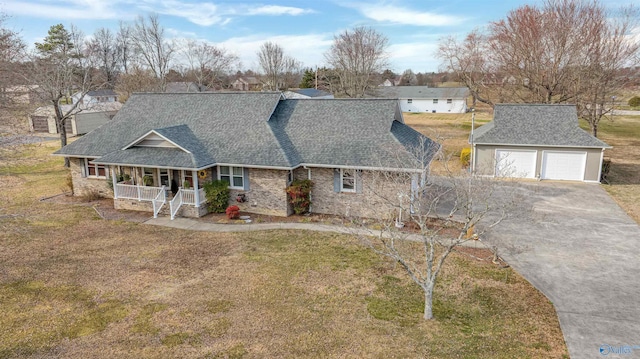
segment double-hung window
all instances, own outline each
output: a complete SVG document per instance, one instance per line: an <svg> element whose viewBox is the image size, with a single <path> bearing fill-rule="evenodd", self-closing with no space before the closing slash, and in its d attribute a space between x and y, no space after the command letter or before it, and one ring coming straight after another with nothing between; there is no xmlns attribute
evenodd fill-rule
<svg viewBox="0 0 640 359"><path fill-rule="evenodd" d="M438 104L438 99L433 99L433 104Z"/></svg>
<svg viewBox="0 0 640 359"><path fill-rule="evenodd" d="M447 104L452 104L452 99L447 99L446 102L447 100Z"/></svg>
<svg viewBox="0 0 640 359"><path fill-rule="evenodd" d="M341 176L340 187L340 192L356 192L356 171L351 169L341 169L340 172Z"/></svg>
<svg viewBox="0 0 640 359"><path fill-rule="evenodd" d="M244 171L243 167L223 166L219 166L219 179L228 183L230 188L235 189L244 189Z"/></svg>
<svg viewBox="0 0 640 359"><path fill-rule="evenodd" d="M87 177L106 178L106 166L104 165L96 164L92 161L94 160L87 159L86 164L86 171Z"/></svg>

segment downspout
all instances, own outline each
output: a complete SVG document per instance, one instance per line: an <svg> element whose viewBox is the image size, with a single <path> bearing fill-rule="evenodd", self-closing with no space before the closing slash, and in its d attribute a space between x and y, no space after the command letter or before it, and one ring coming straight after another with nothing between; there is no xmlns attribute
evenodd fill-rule
<svg viewBox="0 0 640 359"><path fill-rule="evenodd" d="M471 174L475 173L475 162L476 164L475 154L474 133L474 131L475 109L472 109L471 130L470 137L471 147L471 151L470 155L471 159Z"/></svg>
<svg viewBox="0 0 640 359"><path fill-rule="evenodd" d="M604 148L601 149L600 163L598 175L597 180L600 184L601 183L602 173L603 160L604 154Z"/></svg>
<svg viewBox="0 0 640 359"><path fill-rule="evenodd" d="M312 213L313 200L312 199L312 190L309 194L310 205L309 206L309 213ZM308 166L303 166L304 169L307 169L307 174L308 180L311 180L311 168L307 167Z"/></svg>

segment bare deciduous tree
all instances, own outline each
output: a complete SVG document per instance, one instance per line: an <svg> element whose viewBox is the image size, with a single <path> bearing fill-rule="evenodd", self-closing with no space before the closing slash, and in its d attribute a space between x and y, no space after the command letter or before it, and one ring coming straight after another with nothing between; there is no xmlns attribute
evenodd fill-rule
<svg viewBox="0 0 640 359"><path fill-rule="evenodd" d="M284 54L283 48L277 44L272 42L265 42L257 53L259 65L264 75L265 87L269 90L283 90L298 82L301 75L302 63L289 56Z"/></svg>
<svg viewBox="0 0 640 359"><path fill-rule="evenodd" d="M229 73L238 62L238 58L233 54L229 53L226 49L209 44L205 42L192 40L188 41L184 50L184 54L188 62L188 67L187 76L193 78L198 85L199 91L203 91L207 87L211 87L219 82L221 76Z"/></svg>
<svg viewBox="0 0 640 359"><path fill-rule="evenodd" d="M14 98L6 92L10 87L22 84L22 82L18 75L18 68L24 57L25 45L18 33L10 29L4 25L6 17L0 12L0 109L9 110L15 103Z"/></svg>
<svg viewBox="0 0 640 359"><path fill-rule="evenodd" d="M460 42L451 36L440 41L438 55L443 61L444 70L454 73L458 81L462 82L469 90L473 100L473 108L478 101L493 106L494 102L493 96L488 94L490 88L501 88L495 85L498 72L489 57L488 45L484 35L476 30L466 36L464 40Z"/></svg>
<svg viewBox="0 0 640 359"><path fill-rule="evenodd" d="M93 38L86 44L88 56L92 57L92 61L98 68L101 72L108 87L113 88L115 85L116 79L119 72L119 62L121 58L120 48L116 40L116 36L108 29L104 28L100 28L93 34Z"/></svg>
<svg viewBox="0 0 640 359"><path fill-rule="evenodd" d="M119 99L121 102L125 102L133 92L150 92L157 88L157 80L152 72L146 68L142 68L136 65L137 66L131 66L128 73L124 73L119 76L117 84L115 88L119 95Z"/></svg>
<svg viewBox="0 0 640 359"><path fill-rule="evenodd" d="M37 84L41 95L45 101L51 103L55 111L56 125L60 136L61 146L64 147L67 143L66 122L75 114L81 110L79 106L88 91L101 87L101 84L95 83L92 74L94 66L89 57L85 56L83 34L73 26L68 30L60 23L51 27L43 42L35 44L36 52L30 62L31 67L27 75L27 82ZM73 93L77 93L77 101L63 110L62 101L68 104L72 102L70 98ZM65 166L69 167L69 161L65 157Z"/></svg>
<svg viewBox="0 0 640 359"><path fill-rule="evenodd" d="M551 103L573 103L577 105L581 117L589 122L593 134L597 135L598 124L612 109L613 102L611 97L629 79L622 73L624 68L631 65L640 50L640 42L631 36L638 24L639 14L635 8L622 9L616 13L609 13L598 1L566 0L547 0L539 7L526 5L509 12L505 19L490 24L486 34L475 30L461 43L452 38L447 38L440 42L440 55L447 70L452 72L469 88L474 99L492 105L499 102Z"/></svg>
<svg viewBox="0 0 640 359"><path fill-rule="evenodd" d="M154 14L145 19L144 17L138 17L131 33L131 38L137 54L142 58L144 63L154 74L158 82L158 88L163 92L166 88L166 76L169 71L169 66L174 54L175 46L165 38L164 29L159 22L158 15Z"/></svg>
<svg viewBox="0 0 640 359"><path fill-rule="evenodd" d="M118 50L120 57L118 60L122 68L123 73L128 74L130 65L131 59L133 55L132 43L132 26L128 24L121 21L119 24L119 28L118 32L116 36L116 42Z"/></svg>
<svg viewBox="0 0 640 359"><path fill-rule="evenodd" d="M389 154L389 158L398 158L398 168L415 168L415 172L378 171L369 185L384 206L379 208L395 208L394 213L380 211L373 220L376 230L371 227L372 219L354 219L361 224L354 232L363 242L377 253L387 257L400 264L416 284L423 290L425 299L423 319L433 319L433 293L438 277L450 254L460 246L473 242L482 247L481 239L486 232L498 225L506 218L524 214L526 210L523 206L516 182L475 176L466 171L450 169L445 165L440 175L430 177L430 157L435 149L425 142L411 151L411 158ZM441 163L448 163L439 150L437 157ZM409 226L412 230L400 229ZM389 188L398 189L392 192Z"/></svg>
<svg viewBox="0 0 640 359"><path fill-rule="evenodd" d="M386 51L388 40L384 35L369 27L358 27L350 31L348 30L334 37L334 42L324 57L329 65L333 67L337 76L338 83L334 87L342 94L348 97L356 98L363 97L374 85L375 74L382 72L388 65L388 55Z"/></svg>

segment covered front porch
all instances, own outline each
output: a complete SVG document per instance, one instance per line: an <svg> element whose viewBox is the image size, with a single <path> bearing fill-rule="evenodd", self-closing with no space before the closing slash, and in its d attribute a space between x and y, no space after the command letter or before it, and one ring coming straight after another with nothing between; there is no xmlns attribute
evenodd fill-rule
<svg viewBox="0 0 640 359"><path fill-rule="evenodd" d="M173 220L181 208L183 213L190 217L198 217L206 214L206 196L202 185L211 175L211 171L203 170L193 170L147 167L119 166L110 166L114 197L114 206L119 209L126 209L153 212L154 219L161 213L167 213Z"/></svg>

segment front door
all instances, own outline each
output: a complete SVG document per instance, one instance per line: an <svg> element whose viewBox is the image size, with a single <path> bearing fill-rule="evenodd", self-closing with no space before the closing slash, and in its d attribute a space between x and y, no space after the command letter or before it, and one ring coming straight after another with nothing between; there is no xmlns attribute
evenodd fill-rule
<svg viewBox="0 0 640 359"><path fill-rule="evenodd" d="M180 171L178 170L172 170L171 173L171 179L170 186L171 192L175 195L178 191L179 187L181 186L180 182L181 180Z"/></svg>

